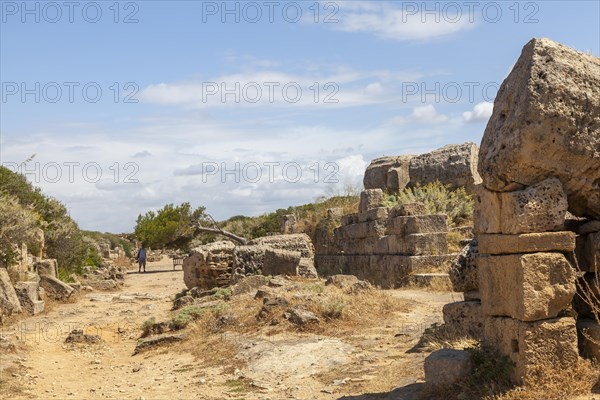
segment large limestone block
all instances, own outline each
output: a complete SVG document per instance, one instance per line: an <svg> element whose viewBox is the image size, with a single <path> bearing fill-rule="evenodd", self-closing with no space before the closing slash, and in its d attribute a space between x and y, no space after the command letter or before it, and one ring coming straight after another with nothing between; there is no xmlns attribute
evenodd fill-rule
<svg viewBox="0 0 600 400"><path fill-rule="evenodd" d="M267 249L265 253L263 265L263 274L275 276L278 275L288 275L293 276L298 275L298 269L300 265L301 256L301 252L275 249Z"/></svg>
<svg viewBox="0 0 600 400"><path fill-rule="evenodd" d="M471 337L479 340L483 334L484 317L481 304L479 301L461 301L446 304L443 308L443 317L445 325L450 332L458 337Z"/></svg>
<svg viewBox="0 0 600 400"><path fill-rule="evenodd" d="M199 287L205 289L226 285L230 282L233 265L233 253L235 246L231 241L220 241L196 247L191 251L189 256L184 259L183 263L184 281L189 290L194 287Z"/></svg>
<svg viewBox="0 0 600 400"><path fill-rule="evenodd" d="M274 235L256 238L249 242L250 245L264 245L274 249L278 249L290 251L299 251L302 258L314 258L314 246L309 236L305 233L296 234Z"/></svg>
<svg viewBox="0 0 600 400"><path fill-rule="evenodd" d="M563 310L569 306L576 291L575 282L576 278L575 271L562 253L533 253L529 254L501 255L497 256L479 256L477 260L478 267L479 289L484 314L491 316L507 316L524 321L531 321L555 317Z"/></svg>
<svg viewBox="0 0 600 400"><path fill-rule="evenodd" d="M65 283L54 277L50 275L41 275L40 277L39 286L45 290L46 295L57 300L64 300L70 297L74 291L74 289Z"/></svg>
<svg viewBox="0 0 600 400"><path fill-rule="evenodd" d="M495 192L485 189L482 185L478 185L475 190L474 229L475 233L491 233L514 234L555 231L563 230L568 203L560 181L555 178L550 178L525 189L511 192Z"/></svg>
<svg viewBox="0 0 600 400"><path fill-rule="evenodd" d="M477 266L476 259L479 253L478 246L478 242L475 238L467 245L463 249L453 262L449 270L449 275L454 291L459 292L477 292L479 287Z"/></svg>
<svg viewBox="0 0 600 400"><path fill-rule="evenodd" d="M10 315L13 313L20 313L22 310L19 300L12 284L6 268L0 267L0 315Z"/></svg>
<svg viewBox="0 0 600 400"><path fill-rule="evenodd" d="M574 232L547 232L543 233L535 233L516 235L490 234L478 234L479 252L483 254L508 254L529 253L555 251L562 252L572 252L575 248L575 244L576 236Z"/></svg>
<svg viewBox="0 0 600 400"><path fill-rule="evenodd" d="M424 363L425 379L427 384L434 387L447 387L467 378L472 373L473 367L473 362L470 354L467 350L441 349L432 353L426 358Z"/></svg>
<svg viewBox="0 0 600 400"><path fill-rule="evenodd" d="M448 145L434 151L415 157L411 159L409 168L410 182L407 186L412 187L418 184L425 184L437 181L445 185L448 185L454 188L464 187L468 192L472 193L475 185L481 183L481 179L477 170L479 148L473 143L465 143L457 145Z"/></svg>
<svg viewBox="0 0 600 400"><path fill-rule="evenodd" d="M359 215L368 211L372 209L384 206L384 192L380 189L368 189L361 192L360 196L359 211Z"/></svg>
<svg viewBox="0 0 600 400"><path fill-rule="evenodd" d="M365 172L363 183L365 189L380 189L384 191L397 190L402 190L408 182L408 169L410 160L413 156L407 155L405 156L388 156L375 159L370 163Z"/></svg>
<svg viewBox="0 0 600 400"><path fill-rule="evenodd" d="M437 214L435 215L400 216L398 216L389 220L387 230L388 234L399 235L403 236L405 235L423 233L435 233L448 232L447 217L445 214Z"/></svg>
<svg viewBox="0 0 600 400"><path fill-rule="evenodd" d="M520 57L510 73L501 86L495 100L494 109L483 136L479 157L479 171L487 188L498 191L510 190L516 185L531 185L553 176L558 177L563 184L569 200L569 211L578 216L600 217L600 95L600 59L577 51L547 39L533 39L524 46Z"/></svg>
<svg viewBox="0 0 600 400"><path fill-rule="evenodd" d="M373 221L378 220L387 220L389 212L389 208L385 207L378 207L369 210L365 212L359 214L358 218L359 222Z"/></svg>
<svg viewBox="0 0 600 400"><path fill-rule="evenodd" d="M494 347L502 354L509 357L515 365L511 377L515 383L522 384L524 379L534 373L536 365L551 365L558 369L569 369L575 366L578 360L577 335L575 320L570 317L557 318L531 322L524 322L505 317L486 317L484 321L484 344Z"/></svg>
<svg viewBox="0 0 600 400"><path fill-rule="evenodd" d="M410 234L405 236L391 235L382 238L388 246L379 248L380 252L384 251L391 254L398 254L418 256L433 255L442 255L448 253L447 234L442 232L443 233L434 233Z"/></svg>

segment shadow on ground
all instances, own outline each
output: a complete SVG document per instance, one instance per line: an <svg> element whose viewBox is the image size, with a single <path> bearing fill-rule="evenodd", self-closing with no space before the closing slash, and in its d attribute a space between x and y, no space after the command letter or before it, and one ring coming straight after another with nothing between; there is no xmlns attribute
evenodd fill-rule
<svg viewBox="0 0 600 400"><path fill-rule="evenodd" d="M392 390L391 392L383 393L371 393L352 396L344 396L339 398L338 400L419 400L419 395L424 386L424 383L414 383Z"/></svg>

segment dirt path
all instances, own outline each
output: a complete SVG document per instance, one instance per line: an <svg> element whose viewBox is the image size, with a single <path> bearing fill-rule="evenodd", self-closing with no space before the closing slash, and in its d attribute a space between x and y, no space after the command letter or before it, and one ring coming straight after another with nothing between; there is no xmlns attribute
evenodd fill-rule
<svg viewBox="0 0 600 400"><path fill-rule="evenodd" d="M409 352L417 342L423 330L434 322L441 322L441 306L447 302L461 300L457 294L404 290L389 291L391 295L413 301L415 306L392 325L374 328L343 339L329 338L278 339L265 342L248 338L239 345L239 353L247 362L245 369L226 376L219 368L203 368L193 356L170 347L132 356L144 320L153 317L161 321L168 319L172 296L184 288L181 270L173 271L169 259L156 263L149 263L147 274L129 273L122 290L114 293L96 292L81 295L82 299L75 303L57 305L46 314L25 319L12 329L5 330L4 335L12 335L28 349L22 364L24 372L10 378L18 380L24 389L21 398L58 399L84 399L93 398L138 399L194 398L207 399L235 398L254 399L368 399L372 398L413 399L422 378L422 363L426 354ZM101 344L66 344L65 339L71 330L79 328L102 337ZM253 382L252 391L240 393L240 388L229 383L241 376Z"/></svg>

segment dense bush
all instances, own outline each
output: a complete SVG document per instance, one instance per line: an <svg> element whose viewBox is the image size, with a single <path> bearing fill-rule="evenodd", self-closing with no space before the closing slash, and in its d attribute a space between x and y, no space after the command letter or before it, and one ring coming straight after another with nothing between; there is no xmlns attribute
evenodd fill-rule
<svg viewBox="0 0 600 400"><path fill-rule="evenodd" d="M24 209L29 210L37 215L37 225L44 230L47 257L57 259L59 267L62 273L79 272L88 251L89 244L84 241L82 233L75 222L69 215L65 206L57 200L44 195L39 188L35 187L21 174L15 173L4 167L0 166L0 192L15 199ZM15 238L15 244L19 242L19 238Z"/></svg>
<svg viewBox="0 0 600 400"><path fill-rule="evenodd" d="M135 231L136 238L142 242L146 247L157 248L171 247L174 248L186 248L194 237L196 230L194 226L195 221L206 222L208 218L205 212L205 207L199 207L192 211L191 204L186 202L178 206L172 204L168 204L156 212L150 211L143 215L138 215Z"/></svg>

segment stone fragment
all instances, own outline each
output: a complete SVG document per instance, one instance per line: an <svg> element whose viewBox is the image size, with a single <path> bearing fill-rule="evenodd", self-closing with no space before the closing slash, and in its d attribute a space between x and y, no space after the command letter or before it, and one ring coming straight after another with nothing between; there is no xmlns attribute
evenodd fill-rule
<svg viewBox="0 0 600 400"><path fill-rule="evenodd" d="M43 259L43 260L35 262L33 264L34 271L41 275L48 275L52 276L56 278L58 273L58 264L56 259Z"/></svg>
<svg viewBox="0 0 600 400"><path fill-rule="evenodd" d="M449 275L454 291L459 292L474 292L478 291L479 286L477 270L476 258L479 252L478 249L478 242L475 238L467 245L463 249L453 262L449 270Z"/></svg>
<svg viewBox="0 0 600 400"><path fill-rule="evenodd" d="M314 323L319 323L319 318L313 313L309 311L299 308L292 308L288 309L284 316L286 319L295 324L301 326Z"/></svg>
<svg viewBox="0 0 600 400"><path fill-rule="evenodd" d="M52 276L48 275L41 275L39 285L46 291L46 295L56 300L65 300L71 296L74 291L69 285Z"/></svg>
<svg viewBox="0 0 600 400"><path fill-rule="evenodd" d="M39 283L36 281L28 281L26 282L18 282L15 286L15 291L19 300L21 307L29 313L35 315L43 312L45 304L43 300L42 302L39 295Z"/></svg>
<svg viewBox="0 0 600 400"><path fill-rule="evenodd" d="M463 379L467 378L472 372L473 368L473 363L470 353L464 350L446 349L442 349L434 352L425 358L424 367L426 384L435 387L447 387L456 383Z"/></svg>
<svg viewBox="0 0 600 400"><path fill-rule="evenodd" d="M360 195L359 214L364 213L371 209L385 206L384 205L384 192L380 189L369 189L362 191Z"/></svg>

